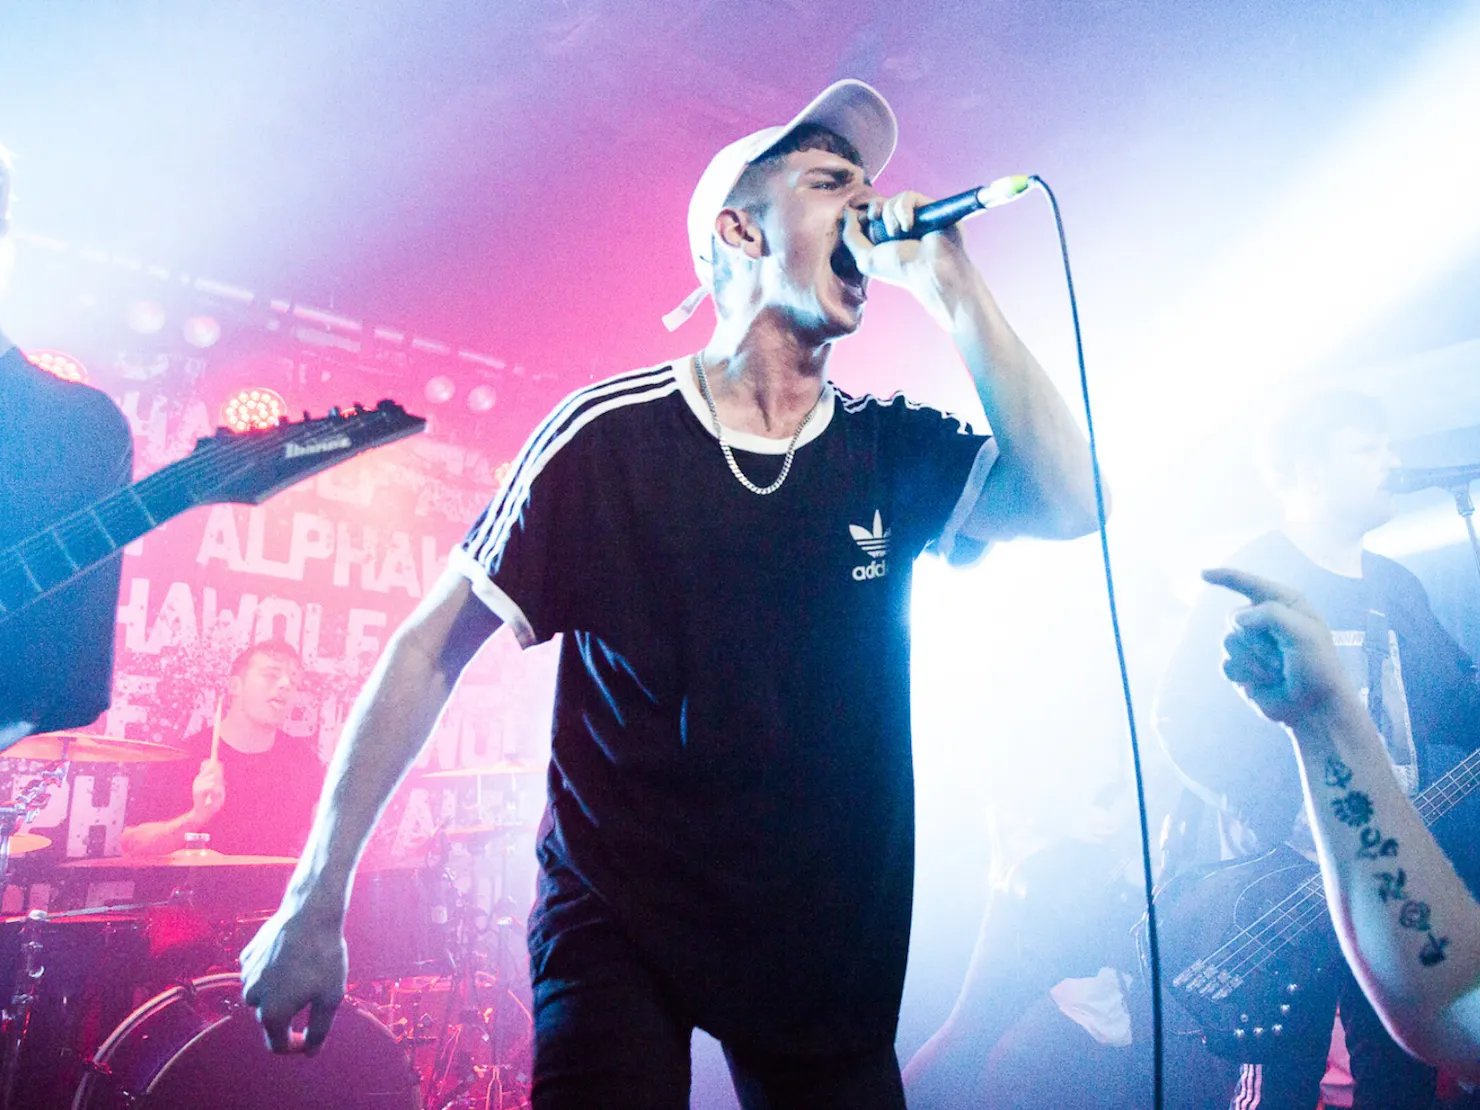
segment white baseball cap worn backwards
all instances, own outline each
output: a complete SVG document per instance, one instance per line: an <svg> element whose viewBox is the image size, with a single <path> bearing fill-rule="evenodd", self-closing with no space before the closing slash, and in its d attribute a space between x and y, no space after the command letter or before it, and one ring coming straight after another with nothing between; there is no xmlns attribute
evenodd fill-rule
<svg viewBox="0 0 1480 1110"><path fill-rule="evenodd" d="M890 159L897 141L897 122L891 107L875 89L859 80L847 79L829 86L786 125L766 128L733 142L716 154L699 180L690 201L687 224L691 253L699 285L679 306L662 318L670 332L683 324L712 290L713 278L711 252L714 222L745 169L803 124L814 124L828 129L849 142L858 151L864 171L872 179L878 176Z"/></svg>

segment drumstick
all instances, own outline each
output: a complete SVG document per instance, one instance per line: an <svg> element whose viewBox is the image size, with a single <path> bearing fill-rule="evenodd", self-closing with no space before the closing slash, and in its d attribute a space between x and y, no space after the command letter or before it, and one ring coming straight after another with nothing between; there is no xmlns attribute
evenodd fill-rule
<svg viewBox="0 0 1480 1110"><path fill-rule="evenodd" d="M219 751L223 698L218 696L214 719L211 744L210 757L211 762L219 762Z"/></svg>

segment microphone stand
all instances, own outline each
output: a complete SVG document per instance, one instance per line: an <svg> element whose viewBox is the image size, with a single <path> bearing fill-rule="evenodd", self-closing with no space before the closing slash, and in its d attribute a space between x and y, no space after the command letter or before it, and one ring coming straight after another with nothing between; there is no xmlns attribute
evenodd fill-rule
<svg viewBox="0 0 1480 1110"><path fill-rule="evenodd" d="M1477 534L1474 522L1475 506L1470 494L1468 480L1462 484L1453 485L1449 490L1455 501L1457 512L1464 521L1478 573L1480 573L1480 539Z"/></svg>
<svg viewBox="0 0 1480 1110"><path fill-rule="evenodd" d="M31 911L20 926L18 962L12 996L0 1001L0 1110L9 1110L14 1104L15 1084L22 1046L27 1038L31 1010L45 967L42 962L43 946L37 928L48 916L40 911ZM0 891L4 890L10 862L10 840L23 824L35 818L47 805L51 790L65 782L69 765L64 759L49 766L11 800L0 806Z"/></svg>

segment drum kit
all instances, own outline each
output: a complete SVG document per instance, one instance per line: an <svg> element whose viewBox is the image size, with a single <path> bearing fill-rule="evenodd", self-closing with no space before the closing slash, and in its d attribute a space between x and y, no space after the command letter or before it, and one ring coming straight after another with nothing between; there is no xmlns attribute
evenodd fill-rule
<svg viewBox="0 0 1480 1110"><path fill-rule="evenodd" d="M422 775L426 787L474 787L468 823L438 828L425 844L426 865L366 871L357 878L345 926L350 955L349 994L337 1012L329 1039L312 1061L268 1052L254 1014L242 1004L237 954L271 911L226 904L219 879L287 874L297 859L214 852L203 834L190 834L187 847L161 856L80 858L51 868L52 883L135 879L143 889L171 887L168 897L0 917L0 1110L217 1110L289 1110L371 1106L395 1110L520 1110L528 1105L532 1022L521 983L522 913L510 890L509 862L517 838L534 828L516 819L520 787L539 767L505 759L491 766ZM14 859L47 849L50 839L23 830L66 782L70 763L137 763L186 758L186 752L171 745L74 733L26 737L0 757L47 764L0 809L0 892ZM451 862L455 846L469 871L481 871L494 898L476 898L477 883L457 882ZM484 792L502 778L504 821L485 821Z"/></svg>

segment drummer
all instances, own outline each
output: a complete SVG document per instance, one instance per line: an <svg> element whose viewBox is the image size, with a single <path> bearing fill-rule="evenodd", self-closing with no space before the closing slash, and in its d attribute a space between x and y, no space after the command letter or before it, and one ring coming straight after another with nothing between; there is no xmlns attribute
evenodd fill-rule
<svg viewBox="0 0 1480 1110"><path fill-rule="evenodd" d="M281 731L302 682L303 668L297 652L284 640L268 640L249 648L232 663L226 687L227 705L219 721L180 742L190 755L184 760L150 765L137 785L132 784L121 845L125 855L162 855L185 846L187 832L208 832L210 849L231 854L298 856L304 844L325 770L310 742Z"/></svg>

